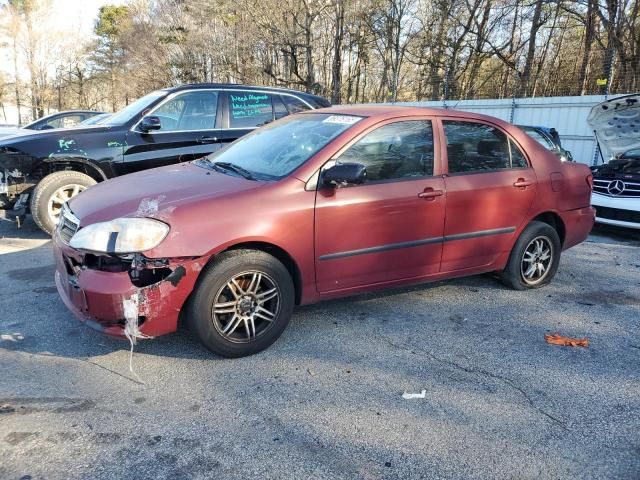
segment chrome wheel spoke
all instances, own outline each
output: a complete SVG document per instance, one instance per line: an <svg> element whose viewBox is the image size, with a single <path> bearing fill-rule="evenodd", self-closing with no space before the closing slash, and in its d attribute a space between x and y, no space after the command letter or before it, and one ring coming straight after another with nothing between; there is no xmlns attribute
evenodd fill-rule
<svg viewBox="0 0 640 480"><path fill-rule="evenodd" d="M534 263L533 262L525 272L524 275L525 277L530 278L535 274L536 268L536 264Z"/></svg>
<svg viewBox="0 0 640 480"><path fill-rule="evenodd" d="M543 248L543 244L542 240L537 240L536 243L536 248L535 252L538 257L542 252Z"/></svg>
<svg viewBox="0 0 640 480"><path fill-rule="evenodd" d="M278 295L278 290L274 287L257 295L258 303L262 304L274 298Z"/></svg>
<svg viewBox="0 0 640 480"><path fill-rule="evenodd" d="M237 299L241 297L244 293L243 289L242 289L238 283L235 278L228 282L227 285L233 296Z"/></svg>
<svg viewBox="0 0 640 480"><path fill-rule="evenodd" d="M63 198L60 194L59 192L56 192L52 198L52 203L56 204L56 203L61 205L67 201L67 198Z"/></svg>
<svg viewBox="0 0 640 480"><path fill-rule="evenodd" d="M250 319L246 318L242 320L243 321L247 338L247 340L251 340L251 330L249 325ZM251 318L251 322L253 323L253 321Z"/></svg>
<svg viewBox="0 0 640 480"><path fill-rule="evenodd" d="M257 293L262 278L262 274L255 272L248 287L247 288L246 293Z"/></svg>
<svg viewBox="0 0 640 480"><path fill-rule="evenodd" d="M223 314L234 313L236 309L237 302L235 301L230 301L232 302L228 302L218 303L214 305L214 313L218 315Z"/></svg>
<svg viewBox="0 0 640 480"><path fill-rule="evenodd" d="M256 309L255 316L256 316L265 320L271 322L275 319L275 314L262 306L258 306L257 311Z"/></svg>
<svg viewBox="0 0 640 480"><path fill-rule="evenodd" d="M242 321L242 318L236 315L234 315L231 320L227 324L223 330L223 333L227 335L231 335L236 329Z"/></svg>

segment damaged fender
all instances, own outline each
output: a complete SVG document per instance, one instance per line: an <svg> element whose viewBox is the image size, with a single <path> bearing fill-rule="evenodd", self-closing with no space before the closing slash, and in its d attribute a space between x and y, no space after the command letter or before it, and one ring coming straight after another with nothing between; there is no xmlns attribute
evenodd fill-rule
<svg viewBox="0 0 640 480"><path fill-rule="evenodd" d="M141 254L135 254L130 261L107 255L102 256L81 253L67 246L54 235L54 251L57 263L56 284L59 293L65 304L73 313L90 326L110 335L125 336L125 329L135 337L153 337L177 331L180 312L208 258L174 258L148 259Z"/></svg>

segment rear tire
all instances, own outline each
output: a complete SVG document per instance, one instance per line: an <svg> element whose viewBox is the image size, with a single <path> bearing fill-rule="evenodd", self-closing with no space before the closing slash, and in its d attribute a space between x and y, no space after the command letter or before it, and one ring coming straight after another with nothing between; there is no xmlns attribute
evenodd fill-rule
<svg viewBox="0 0 640 480"><path fill-rule="evenodd" d="M534 220L523 231L512 249L507 265L501 274L502 281L508 286L517 290L539 288L550 283L557 271L559 264L561 252L561 243L557 231L548 224Z"/></svg>
<svg viewBox="0 0 640 480"><path fill-rule="evenodd" d="M30 205L31 214L38 227L50 235L52 234L57 224L62 203L67 200L72 198L79 193L89 187L97 183L94 179L87 175L76 171L60 171L48 175L41 180L36 186L31 194Z"/></svg>
<svg viewBox="0 0 640 480"><path fill-rule="evenodd" d="M278 260L265 252L253 250L231 250L218 255L202 274L186 309L186 322L189 330L212 352L221 356L233 358L251 355L266 349L278 339L288 324L293 311L295 300L295 292L292 278L285 266Z"/></svg>

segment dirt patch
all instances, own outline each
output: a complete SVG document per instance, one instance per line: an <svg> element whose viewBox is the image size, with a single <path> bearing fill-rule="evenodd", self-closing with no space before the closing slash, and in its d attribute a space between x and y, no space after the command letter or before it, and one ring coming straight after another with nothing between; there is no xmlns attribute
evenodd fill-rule
<svg viewBox="0 0 640 480"><path fill-rule="evenodd" d="M627 305L640 306L640 297L629 294L623 291L611 291L602 290L598 291L591 291L582 293L574 296L572 299L578 303L589 306L604 305Z"/></svg>
<svg viewBox="0 0 640 480"><path fill-rule="evenodd" d="M11 280L28 281L38 280L44 278L52 281L54 273L54 265L49 265L42 267L36 267L20 269L13 270L7 271L7 275Z"/></svg>

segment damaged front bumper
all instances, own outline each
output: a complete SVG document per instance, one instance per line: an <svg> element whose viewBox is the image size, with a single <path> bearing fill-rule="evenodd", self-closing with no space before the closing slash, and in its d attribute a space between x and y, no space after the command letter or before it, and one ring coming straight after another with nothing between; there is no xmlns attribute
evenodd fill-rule
<svg viewBox="0 0 640 480"><path fill-rule="evenodd" d="M102 256L84 253L68 246L56 231L52 240L56 265L55 279L58 292L66 306L81 320L90 326L110 335L124 336L127 322L136 321L138 332L144 336L153 337L177 331L179 315L184 304L193 289L198 276L207 258L148 259L140 254L134 255L130 261L106 255Z"/></svg>

